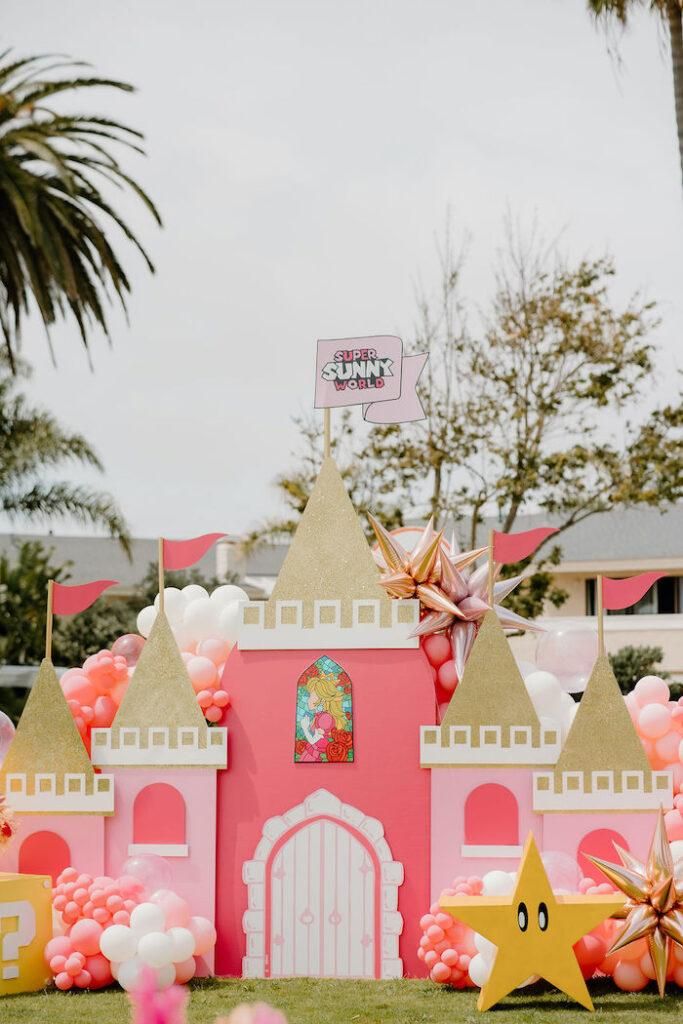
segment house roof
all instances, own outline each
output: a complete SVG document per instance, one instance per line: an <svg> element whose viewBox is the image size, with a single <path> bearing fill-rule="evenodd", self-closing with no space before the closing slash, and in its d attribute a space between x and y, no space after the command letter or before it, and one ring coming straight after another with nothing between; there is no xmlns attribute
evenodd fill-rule
<svg viewBox="0 0 683 1024"><path fill-rule="evenodd" d="M161 727L173 729L188 727L199 728L200 745L206 747L208 728L198 703L186 668L165 614L160 612L156 617L112 726L112 730L117 736L121 728L134 727L144 730Z"/></svg>
<svg viewBox="0 0 683 1024"><path fill-rule="evenodd" d="M491 611L485 616L474 643L461 680L452 697L441 724L442 732L447 736L452 725L467 725L472 727L472 740L474 745L480 744L480 729L486 726L502 726L501 741L504 746L511 746L510 729L514 727L531 727L534 746L540 742L540 723L513 655L497 616Z"/></svg>
<svg viewBox="0 0 683 1024"><path fill-rule="evenodd" d="M341 600L341 621L343 626L351 626L351 602L355 599L375 599L388 613L389 601L379 582L379 571L339 472L332 458L326 458L323 463L268 603L270 613L278 600L303 601L303 626L313 626L313 602L317 600Z"/></svg>
<svg viewBox="0 0 683 1024"><path fill-rule="evenodd" d="M32 777L39 773L57 773L57 792L63 792L64 774L69 773L84 775L90 792L94 777L94 770L65 698L52 663L45 658L41 664L20 719L15 735L3 761L0 776L3 790L5 773L20 773Z"/></svg>

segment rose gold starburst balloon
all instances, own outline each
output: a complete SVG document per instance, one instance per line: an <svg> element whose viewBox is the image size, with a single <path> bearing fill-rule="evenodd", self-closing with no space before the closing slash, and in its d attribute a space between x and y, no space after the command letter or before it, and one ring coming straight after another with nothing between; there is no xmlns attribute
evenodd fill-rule
<svg viewBox="0 0 683 1024"><path fill-rule="evenodd" d="M625 924L617 935L608 956L640 938L647 938L660 996L664 996L669 952L672 942L683 948L683 886L681 878L677 879L671 850L667 837L663 810L661 806L646 863L643 864L616 844L615 849L622 863L617 865L592 856L588 857L628 899L624 909Z"/></svg>

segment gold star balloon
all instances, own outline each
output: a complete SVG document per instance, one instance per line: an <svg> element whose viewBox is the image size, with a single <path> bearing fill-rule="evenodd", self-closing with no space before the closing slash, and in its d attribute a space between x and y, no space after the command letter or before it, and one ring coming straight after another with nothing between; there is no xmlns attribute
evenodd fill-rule
<svg viewBox="0 0 683 1024"><path fill-rule="evenodd" d="M621 916L625 917L625 923L608 952L608 956L640 938L647 938L660 996L664 996L668 960L672 942L683 947L683 878L677 878L670 846L667 838L663 810L660 806L657 823L645 865L615 843L616 851L622 863L617 865L589 855L589 858L628 899Z"/></svg>
<svg viewBox="0 0 683 1024"><path fill-rule="evenodd" d="M538 975L588 1009L594 1008L572 946L583 936L624 906L621 895L554 895L532 833L526 840L513 894L506 897L445 897L440 900L440 907L491 941L497 948L490 975L479 995L478 1010L487 1010L532 976Z"/></svg>
<svg viewBox="0 0 683 1024"><path fill-rule="evenodd" d="M411 635L425 636L435 633L445 633L449 638L458 677L462 677L466 660L473 644L478 626L491 607L487 599L488 581L488 563L470 572L469 568L488 548L481 548L449 555L443 540L443 531L435 532L432 517L413 550L409 552L373 515L367 514L378 543L377 561L382 572L380 583L392 598L400 599L417 598L425 614ZM517 629L540 629L536 625L502 606L500 602L522 581L522 575L494 583L494 601L493 608L502 626Z"/></svg>

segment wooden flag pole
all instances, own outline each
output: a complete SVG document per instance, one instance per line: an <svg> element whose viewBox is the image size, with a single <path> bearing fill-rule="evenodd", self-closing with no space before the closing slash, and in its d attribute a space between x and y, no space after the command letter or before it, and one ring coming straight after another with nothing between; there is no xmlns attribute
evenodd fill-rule
<svg viewBox="0 0 683 1024"><path fill-rule="evenodd" d="M603 656L605 652L604 627L603 590L603 579L602 575L598 575L596 579L596 607L598 631L598 650L599 656Z"/></svg>
<svg viewBox="0 0 683 1024"><path fill-rule="evenodd" d="M158 579L159 601L159 610L162 614L164 611L164 591L165 587L164 574L164 563L163 538L158 538Z"/></svg>
<svg viewBox="0 0 683 1024"><path fill-rule="evenodd" d="M54 582L51 578L48 582L47 594L46 629L45 636L45 660L52 661L52 643L53 621Z"/></svg>
<svg viewBox="0 0 683 1024"><path fill-rule="evenodd" d="M331 457L331 408L324 408L324 458L327 459Z"/></svg>
<svg viewBox="0 0 683 1024"><path fill-rule="evenodd" d="M489 532L488 551L488 602L491 608L493 608L494 600L494 562L493 558L494 552L494 531L492 528Z"/></svg>

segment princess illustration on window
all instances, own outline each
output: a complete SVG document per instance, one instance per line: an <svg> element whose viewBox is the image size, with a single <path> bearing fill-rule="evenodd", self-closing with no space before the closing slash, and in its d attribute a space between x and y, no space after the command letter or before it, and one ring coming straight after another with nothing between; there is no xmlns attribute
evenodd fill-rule
<svg viewBox="0 0 683 1024"><path fill-rule="evenodd" d="M335 661L323 655L301 675L297 688L296 729L294 761L303 763L348 762L353 761L352 683L346 672Z"/></svg>

